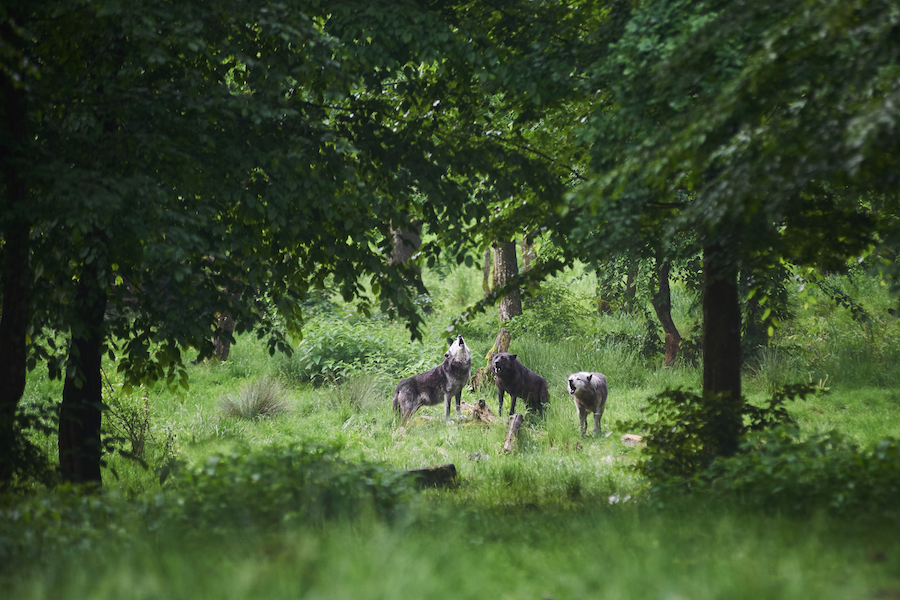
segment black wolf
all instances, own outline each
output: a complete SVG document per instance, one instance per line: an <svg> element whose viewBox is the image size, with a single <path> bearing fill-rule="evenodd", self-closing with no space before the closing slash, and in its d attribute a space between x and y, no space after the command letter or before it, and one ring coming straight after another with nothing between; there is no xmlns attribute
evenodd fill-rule
<svg viewBox="0 0 900 600"><path fill-rule="evenodd" d="M580 372L568 376L568 392L572 395L578 414L582 438L586 435L587 413L592 411L594 419L593 436L598 435L600 428L600 421L605 408L608 392L606 377L602 373Z"/></svg>
<svg viewBox="0 0 900 600"><path fill-rule="evenodd" d="M511 397L511 402L509 414L512 415L515 411L516 400L521 397L532 411L539 414L543 414L544 406L549 400L549 392L546 380L520 363L516 354L502 352L495 355L491 362L491 368L495 372L499 404L498 416L502 415L504 393L509 393Z"/></svg>
<svg viewBox="0 0 900 600"><path fill-rule="evenodd" d="M404 420L408 418L422 405L437 405L442 399L445 404L445 418L449 421L451 397L456 396L456 413L460 415L461 390L469 378L471 366L471 353L461 334L450 346L441 365L423 373L401 380L396 388L393 399L393 407Z"/></svg>

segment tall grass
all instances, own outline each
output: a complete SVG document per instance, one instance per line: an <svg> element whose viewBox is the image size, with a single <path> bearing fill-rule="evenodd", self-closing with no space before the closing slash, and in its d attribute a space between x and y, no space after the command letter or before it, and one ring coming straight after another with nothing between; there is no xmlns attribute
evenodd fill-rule
<svg viewBox="0 0 900 600"><path fill-rule="evenodd" d="M30 544L36 556L19 558L18 570L0 568L0 582L6 598L83 597L187 598L200 595L242 598L384 597L707 598L814 598L891 597L900 587L900 554L896 514L795 516L647 495L634 468L642 450L621 443L622 423L639 419L649 396L676 387L700 389L701 371L689 360L664 369L661 356L645 353L646 321L641 314L596 315L589 299L596 284L590 273L563 272L557 279L571 306L585 306L573 325L556 331L525 329L514 335L510 351L548 380L551 398L544 419L527 421L514 452L502 453L507 419L486 425L464 418L444 422L443 406L425 407L401 427L391 411L391 395L398 380L441 363L451 317L481 296L481 272L476 268L452 267L423 273L435 295L422 342L410 342L405 328L380 316L364 319L336 300L319 306L293 356L269 358L264 343L240 335L227 362L190 365L191 388L183 393L153 389L149 444L166 439L166 452L151 447L149 470L113 455L103 476L110 495L53 515L48 499L4 500L0 543ZM810 382L831 390L790 407L804 439L836 429L864 448L887 436L900 437L900 395L897 391L900 330L884 311L887 304L880 286L857 281L876 326L861 325L824 300L797 308L795 317L745 364L745 391L755 403L786 382ZM180 510L175 498L199 485L189 474L209 469L213 455L238 462L295 444L323 444L351 463L376 465L383 478L396 471L453 462L460 485L451 490L428 490L396 504L399 513L387 520L363 505L314 525L287 518L298 484L288 476L267 478L274 470L248 467L229 481L246 496L208 493L208 520L184 519L182 531L151 526L157 513ZM267 419L247 420L221 415L218 400L263 376L280 377L290 410ZM604 372L611 392L598 437L580 437L574 405L564 386L568 374L583 370ZM476 316L463 332L473 350L473 368L481 367L498 325L494 312ZM697 328L696 299L683 285L674 286L674 317L684 336ZM210 523L229 523L251 500L266 508L276 526L215 529ZM353 472L342 480L320 479L318 489L341 493L359 483L374 500L395 488L365 487L374 476ZM36 371L29 379L26 401L35 404L58 400L62 387ZM482 396L496 412L495 389L465 390L462 399L472 404ZM55 450L55 440L46 441L48 454ZM163 466L172 473L161 483Z"/></svg>

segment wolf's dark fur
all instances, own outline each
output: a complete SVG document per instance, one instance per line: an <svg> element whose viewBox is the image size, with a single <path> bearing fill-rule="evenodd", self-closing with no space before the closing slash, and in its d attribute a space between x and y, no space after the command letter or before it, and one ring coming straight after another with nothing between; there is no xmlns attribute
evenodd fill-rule
<svg viewBox="0 0 900 600"><path fill-rule="evenodd" d="M496 376L499 406L498 415L502 415L504 393L509 393L511 397L510 416L514 413L517 398L523 398L527 406L535 413L543 414L544 406L549 400L549 394L547 382L544 378L527 368L518 361L516 354L501 352L494 356L491 363L491 367Z"/></svg>
<svg viewBox="0 0 900 600"><path fill-rule="evenodd" d="M449 420L451 397L456 396L456 413L460 415L461 390L468 381L471 367L471 353L461 334L450 346L441 365L425 372L400 381L395 391L393 399L393 407L403 419L407 419L421 406L435 405L443 400L445 404L445 418Z"/></svg>

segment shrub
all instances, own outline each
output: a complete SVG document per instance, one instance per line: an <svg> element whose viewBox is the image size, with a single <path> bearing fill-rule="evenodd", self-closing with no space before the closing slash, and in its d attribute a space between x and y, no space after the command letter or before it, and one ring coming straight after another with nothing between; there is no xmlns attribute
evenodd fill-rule
<svg viewBox="0 0 900 600"><path fill-rule="evenodd" d="M744 441L738 454L732 457L719 459L713 462L702 479L699 490L716 498L730 498L743 504L766 510L801 514L813 510L822 509L837 513L861 512L874 510L897 511L897 499L900 494L900 443L893 439L882 440L868 450L861 449L850 443L846 437L836 431L814 436L804 441L798 441L799 431L795 426L782 426L754 436Z"/></svg>
<svg viewBox="0 0 900 600"><path fill-rule="evenodd" d="M186 524L194 528L227 531L237 528L282 526L287 523L314 524L329 519L355 516L370 508L380 517L393 518L412 494L411 480L405 473L367 463L350 463L339 458L337 446L302 445L298 446L268 448L245 456L231 455L213 455L202 464L177 476L174 481L176 488L174 495L166 505L166 512L158 516L162 524L179 528Z"/></svg>
<svg viewBox="0 0 900 600"><path fill-rule="evenodd" d="M249 420L265 418L285 412L288 406L283 388L277 380L269 377L264 377L243 386L236 394L227 395L222 398L220 403L221 409L227 416Z"/></svg>
<svg viewBox="0 0 900 600"><path fill-rule="evenodd" d="M709 474L705 472L719 455L723 444L723 432L729 430L737 417L743 422L736 434L739 442L746 439L748 433L762 431L793 422L784 405L788 401L798 397L802 399L815 391L810 386L793 385L776 392L764 408L744 403L738 407L738 416L733 413L733 404L722 401L718 395L699 395L689 390L668 390L649 399L648 406L644 411L654 415L653 419L618 424L621 429L641 431L647 444L642 453L642 459L635 468L653 483L666 488L675 487L690 489L701 479Z"/></svg>

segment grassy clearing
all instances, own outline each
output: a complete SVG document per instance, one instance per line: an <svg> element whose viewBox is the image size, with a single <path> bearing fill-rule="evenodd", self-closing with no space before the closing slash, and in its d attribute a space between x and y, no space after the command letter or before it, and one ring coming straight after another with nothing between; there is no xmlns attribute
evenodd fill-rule
<svg viewBox="0 0 900 600"><path fill-rule="evenodd" d="M380 318L363 319L341 304L323 308L292 357L269 357L261 343L240 337L228 362L191 365L191 389L179 396L159 388L120 395L120 403L148 403L150 428L145 457L149 470L115 456L104 474L106 489L125 498L154 498L143 512L110 497L107 513L92 529L108 534L54 533L33 526L28 534L70 540L32 560L20 559L18 570L0 570L5 598L83 597L88 598L392 598L396 597L513 598L855 598L900 596L900 522L895 514L785 514L641 495L643 483L632 470L641 450L621 444L622 422L639 418L648 398L669 387L700 388L700 370L688 360L666 370L660 358L642 353L643 317L590 314L593 281L587 273L564 274L557 281L578 320L546 318L558 335L533 328L549 308L536 306L511 346L523 363L549 379L551 401L544 421L527 423L514 454L500 452L506 430L504 419L490 426L459 418L444 424L442 406L424 408L403 428L389 409L396 381L439 363L445 350L448 318L480 295L480 271L458 267L424 274L436 298L423 343L411 343L403 327ZM461 482L456 490L427 490L399 504L400 514L388 520L366 511L317 524L291 521L274 528L240 526L233 512L211 508L213 520L183 523L177 530L151 527L151 507L181 492L179 474L206 468L212 455L243 457L298 443L336 446L350 462L366 461L393 471L453 462ZM900 346L896 320L880 317L881 288L864 288L877 327L864 327L824 301L795 308L795 317L745 367L745 391L752 402L762 403L780 383L801 381L819 384L830 392L790 406L804 439L836 429L864 448L900 433L900 394L893 384L900 370L892 361ZM601 371L609 377L610 397L600 437L579 438L575 409L564 387L567 374L580 370ZM247 386L270 379L280 382L283 412L250 419L221 410L224 399L237 397ZM473 351L473 368L481 367L497 326L491 315L481 315L462 330ZM34 404L59 397L61 386L34 372L24 402ZM677 323L689 332L697 322L691 293L677 286L674 301ZM490 389L463 392L466 403L485 398L496 412L495 391ZM166 465L176 470L161 487L158 470ZM56 440L46 439L47 453L53 453Z"/></svg>

